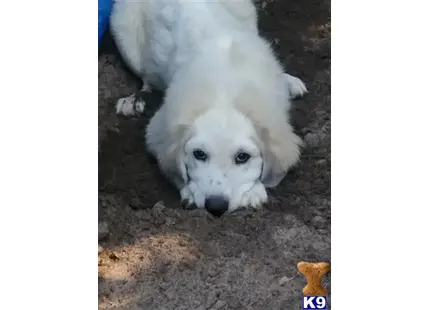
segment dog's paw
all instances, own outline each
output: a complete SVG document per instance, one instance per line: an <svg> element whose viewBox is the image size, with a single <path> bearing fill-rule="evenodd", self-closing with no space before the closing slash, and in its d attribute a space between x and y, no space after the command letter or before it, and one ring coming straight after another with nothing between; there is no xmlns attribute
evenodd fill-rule
<svg viewBox="0 0 430 310"><path fill-rule="evenodd" d="M116 104L116 111L117 115L130 116L134 116L142 114L144 110L145 104L144 100L139 100L139 98L136 98L136 94L135 94L130 95L130 96L122 98L119 99Z"/></svg>
<svg viewBox="0 0 430 310"><path fill-rule="evenodd" d="M187 186L180 191L181 201L182 208L188 210L192 210L197 208L197 206L195 203L193 195L190 188Z"/></svg>
<svg viewBox="0 0 430 310"><path fill-rule="evenodd" d="M244 193L241 199L240 206L245 207L251 207L255 209L261 207L268 201L268 197L265 186L262 183L258 183L248 191Z"/></svg>
<svg viewBox="0 0 430 310"><path fill-rule="evenodd" d="M184 187L180 190L181 202L183 208L187 209L204 208L205 206L205 197L203 193L199 189L195 183L191 182Z"/></svg>
<svg viewBox="0 0 430 310"><path fill-rule="evenodd" d="M284 73L284 77L288 87L290 99L293 99L304 96L308 91L305 84L304 85L303 81L298 78L293 76L286 73Z"/></svg>

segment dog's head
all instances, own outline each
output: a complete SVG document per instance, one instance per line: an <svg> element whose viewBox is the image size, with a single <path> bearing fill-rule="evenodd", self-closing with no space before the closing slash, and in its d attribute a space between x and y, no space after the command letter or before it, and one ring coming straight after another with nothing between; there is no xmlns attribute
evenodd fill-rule
<svg viewBox="0 0 430 310"><path fill-rule="evenodd" d="M183 158L182 164L187 174L187 181L193 194L194 202L200 207L204 206L210 211L220 209L233 211L244 203L248 203L243 196L261 182L263 167L263 154L260 146L261 142L251 122L245 117L233 109L216 108L207 111L196 119L189 131L190 135L182 148Z"/></svg>
<svg viewBox="0 0 430 310"><path fill-rule="evenodd" d="M245 207L249 204L256 206L266 201L267 197L264 187L273 187L279 184L289 168L297 162L299 155L300 138L293 133L291 126L282 119L273 119L274 124L261 123L260 118L245 114L228 106L221 106L214 108L208 109L186 125L178 125L163 140L165 147L156 152L160 166L165 173L176 185L180 189L186 189L181 198L189 199L199 207L204 207L210 212L227 211L231 212L240 207ZM249 197L250 192L255 191L255 187L259 189L251 194L255 197Z"/></svg>

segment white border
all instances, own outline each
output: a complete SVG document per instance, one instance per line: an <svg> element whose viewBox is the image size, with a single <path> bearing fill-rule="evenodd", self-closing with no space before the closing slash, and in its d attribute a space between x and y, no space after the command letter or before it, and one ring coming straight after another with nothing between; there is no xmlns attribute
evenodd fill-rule
<svg viewBox="0 0 430 310"><path fill-rule="evenodd" d="M429 127L430 99L426 92L429 87L429 37L428 8L424 8L424 1L358 1L332 0L332 260L331 265L332 309L338 310L373 309L420 309L429 308L426 298L430 269L426 266L430 262L429 249L429 190L430 132Z"/></svg>
<svg viewBox="0 0 430 310"><path fill-rule="evenodd" d="M428 283L429 237L429 130L428 122L430 99L426 93L429 86L428 9L424 8L425 1L362 1L332 0L332 124L332 309L425 309ZM97 309L97 118L97 58L96 2L30 1L9 1L0 12L1 46L1 104L0 231L1 241L0 262L1 288L0 309Z"/></svg>
<svg viewBox="0 0 430 310"><path fill-rule="evenodd" d="M0 309L53 309L57 310L98 309L97 286L97 159L98 153L97 108L97 1L7 1L0 10L1 66L0 98L2 106L0 126L1 165L0 170L0 245Z"/></svg>

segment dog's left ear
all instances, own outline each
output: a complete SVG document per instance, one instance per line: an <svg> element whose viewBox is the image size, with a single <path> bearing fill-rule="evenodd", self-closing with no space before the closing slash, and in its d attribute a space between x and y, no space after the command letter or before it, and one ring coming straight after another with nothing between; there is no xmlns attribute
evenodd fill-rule
<svg viewBox="0 0 430 310"><path fill-rule="evenodd" d="M276 187L283 179L290 168L298 162L300 154L300 148L302 145L302 140L293 131L291 125L285 124L283 132L275 131L263 127L260 131L260 138L263 144L263 166L261 178L262 183L268 188Z"/></svg>

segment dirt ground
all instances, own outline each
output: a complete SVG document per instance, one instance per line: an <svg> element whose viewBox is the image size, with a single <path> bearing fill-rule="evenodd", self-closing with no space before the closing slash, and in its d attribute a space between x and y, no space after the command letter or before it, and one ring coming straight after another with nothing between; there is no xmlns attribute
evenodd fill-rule
<svg viewBox="0 0 430 310"><path fill-rule="evenodd" d="M330 109L330 0L259 1L261 34L272 41L276 51L288 72L303 79L310 92L305 98L295 101L292 117L296 131L306 142L300 164L290 172L278 188L270 191L270 204L261 211L243 211L217 219L203 212L182 210L178 193L161 175L154 161L147 155L143 142L143 132L148 120L160 104L162 94L156 92L148 98L145 114L142 118L123 119L115 116L114 105L119 97L128 95L138 87L138 80L129 73L122 63L108 34L104 39L99 55L99 279L99 309L301 309L301 291L307 281L298 273L296 265L299 261L330 261L330 194L331 134ZM330 274L323 279L330 295Z"/></svg>

